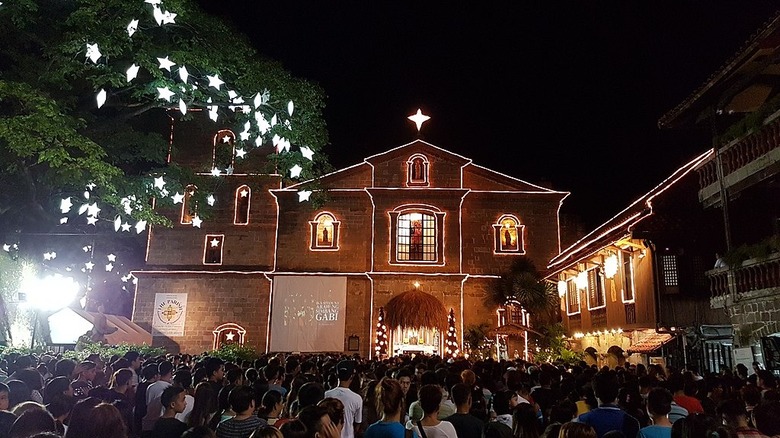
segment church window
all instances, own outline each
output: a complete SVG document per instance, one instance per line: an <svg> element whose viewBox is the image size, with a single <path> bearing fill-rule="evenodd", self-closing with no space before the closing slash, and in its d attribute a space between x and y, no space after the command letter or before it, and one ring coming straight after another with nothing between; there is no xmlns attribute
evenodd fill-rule
<svg viewBox="0 0 780 438"><path fill-rule="evenodd" d="M499 219L493 226L494 238L494 253L499 254L525 254L523 235L525 226L521 224L519 220L514 215L502 215Z"/></svg>
<svg viewBox="0 0 780 438"><path fill-rule="evenodd" d="M234 224L239 225L245 225L249 223L249 217L251 198L251 191L250 187L246 185L243 185L236 189L235 195L234 218Z"/></svg>
<svg viewBox="0 0 780 438"><path fill-rule="evenodd" d="M443 226L445 214L434 207L426 205L405 205L389 213L391 222L390 263L416 263L427 264L444 262L443 251Z"/></svg>
<svg viewBox="0 0 780 438"><path fill-rule="evenodd" d="M229 169L233 170L235 159L235 151L236 135L230 130L224 129L218 131L213 138L212 167L219 169L223 172L225 172Z"/></svg>
<svg viewBox="0 0 780 438"><path fill-rule="evenodd" d="M197 190L197 187L193 185L188 185L185 189L184 197L182 201L181 214L180 224L192 224L192 219L195 215L197 211L197 202L192 198Z"/></svg>
<svg viewBox="0 0 780 438"><path fill-rule="evenodd" d="M315 250L338 250L339 227L340 222L336 220L333 214L326 212L322 212L315 217L314 220L309 222L311 230L311 242L310 249Z"/></svg>
<svg viewBox="0 0 780 438"><path fill-rule="evenodd" d="M203 265L221 265L222 263L223 248L224 242L224 235L218 235L210 234L205 236Z"/></svg>
<svg viewBox="0 0 780 438"><path fill-rule="evenodd" d="M407 186L429 186L429 161L423 154L414 154L407 161Z"/></svg>

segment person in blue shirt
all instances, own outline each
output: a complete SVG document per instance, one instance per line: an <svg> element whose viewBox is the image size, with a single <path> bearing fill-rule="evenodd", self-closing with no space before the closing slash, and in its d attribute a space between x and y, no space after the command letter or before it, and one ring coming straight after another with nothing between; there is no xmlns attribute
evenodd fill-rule
<svg viewBox="0 0 780 438"><path fill-rule="evenodd" d="M671 438L672 423L667 416L671 410L673 398L672 394L668 390L659 387L651 390L648 395L647 402L647 410L651 420L652 424L639 430L638 438Z"/></svg>
<svg viewBox="0 0 780 438"><path fill-rule="evenodd" d="M377 398L382 411L381 419L368 427L363 435L364 438L405 438L409 437L418 438L416 434L411 430L407 430L404 424L402 424L402 415L405 410L404 401L404 393L398 380L385 377L380 380L377 386Z"/></svg>
<svg viewBox="0 0 780 438"><path fill-rule="evenodd" d="M603 438L606 433L616 430L621 431L626 438L636 437L639 431L639 423L637 419L620 409L616 403L619 390L619 383L615 371L608 370L599 372L593 377L592 385L599 407L581 415L574 420L577 422L587 424L593 427L597 434L597 438Z"/></svg>

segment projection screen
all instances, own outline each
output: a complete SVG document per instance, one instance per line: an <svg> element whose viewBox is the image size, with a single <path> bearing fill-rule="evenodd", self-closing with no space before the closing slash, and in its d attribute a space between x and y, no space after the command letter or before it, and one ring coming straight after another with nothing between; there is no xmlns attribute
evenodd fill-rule
<svg viewBox="0 0 780 438"><path fill-rule="evenodd" d="M279 276L274 279L273 288L270 341L270 350L288 352L336 352L344 351L345 316L346 302L346 277L312 276Z"/></svg>

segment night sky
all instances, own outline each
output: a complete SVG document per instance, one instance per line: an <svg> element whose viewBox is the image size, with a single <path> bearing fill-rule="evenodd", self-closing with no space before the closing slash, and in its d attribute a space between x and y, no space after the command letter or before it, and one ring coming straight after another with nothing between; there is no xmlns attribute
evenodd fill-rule
<svg viewBox="0 0 780 438"><path fill-rule="evenodd" d="M326 120L331 141L324 151L337 169L357 163L365 157L415 140L417 128L405 118L420 108L432 118L423 126L423 138L432 144L473 159L475 163L525 180L572 192L562 211L579 216L589 228L601 223L661 181L675 169L710 146L708 130L659 131L656 120L687 97L740 48L750 36L780 8L780 2L765 0L710 0L489 2L476 6L471 2L399 2L198 0L207 12L224 17L247 35L261 54L279 61L294 75L320 84L327 94Z"/></svg>

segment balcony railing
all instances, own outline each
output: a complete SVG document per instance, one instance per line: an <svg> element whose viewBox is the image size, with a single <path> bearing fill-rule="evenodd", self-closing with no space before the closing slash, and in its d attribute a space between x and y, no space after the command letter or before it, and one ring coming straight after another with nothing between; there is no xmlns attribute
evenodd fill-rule
<svg viewBox="0 0 780 438"><path fill-rule="evenodd" d="M710 280L711 300L712 308L720 308L731 302L737 301L749 293L765 290L780 289L780 253L775 253L764 259L751 259L744 262L739 267L714 269L706 272L706 277Z"/></svg>
<svg viewBox="0 0 780 438"><path fill-rule="evenodd" d="M720 148L719 152L723 169L724 184L728 187L736 185L750 176L766 170L766 168L775 164L780 153L780 113L775 113L766 120L772 120L759 129L748 134ZM697 170L698 174L702 200L718 195L716 159L711 159Z"/></svg>

